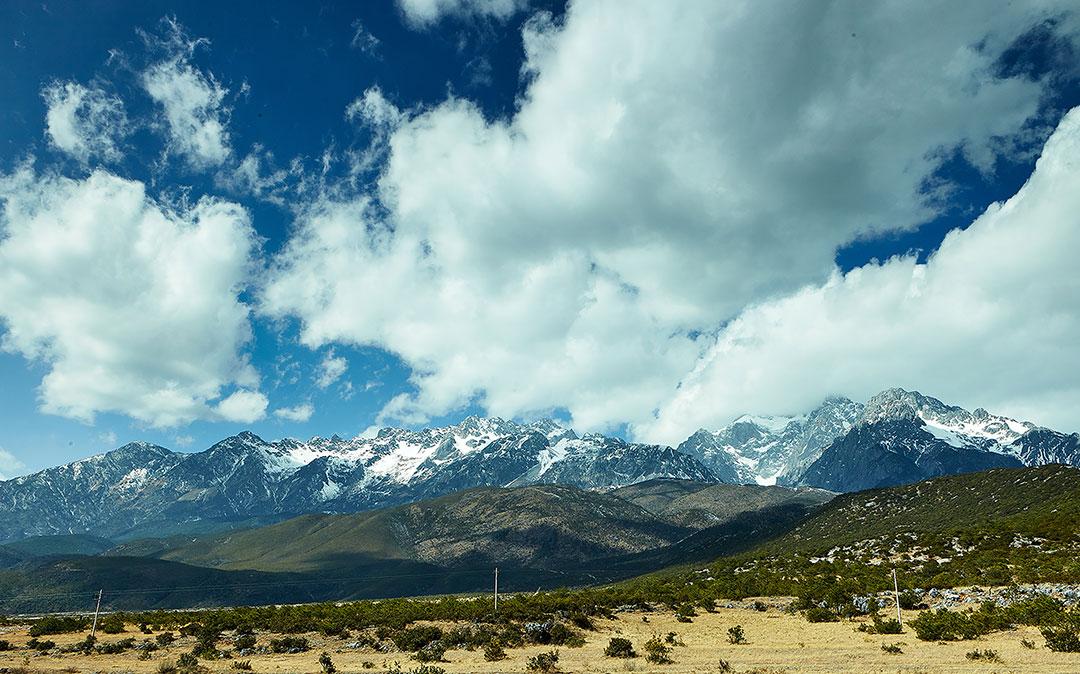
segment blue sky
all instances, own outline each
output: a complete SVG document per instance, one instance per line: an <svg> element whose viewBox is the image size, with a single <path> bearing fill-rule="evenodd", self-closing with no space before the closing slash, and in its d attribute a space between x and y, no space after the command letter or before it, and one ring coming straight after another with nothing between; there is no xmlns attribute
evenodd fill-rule
<svg viewBox="0 0 1080 674"><path fill-rule="evenodd" d="M142 439L192 451L245 428L267 437L358 434L377 424L427 425L482 412L525 418L552 414L585 428L667 443L743 413L801 413L831 393L859 398L895 385L1077 431L1076 272L1031 249L970 261L995 226L978 219L991 203L1011 199L1032 176L1047 140L1079 100L1078 20L1068 5L1002 4L1000 10L912 7L873 12L857 4L821 3L787 11L722 3L570 3L517 0L402 0L398 3L7 3L0 7L0 199L0 335L0 475L14 475ZM1027 221L1008 224L1055 250L1068 249L1077 221L1056 227ZM951 250L934 255L951 231ZM1045 330L1018 330L1045 319ZM1020 293L1030 283L1046 296Z"/></svg>

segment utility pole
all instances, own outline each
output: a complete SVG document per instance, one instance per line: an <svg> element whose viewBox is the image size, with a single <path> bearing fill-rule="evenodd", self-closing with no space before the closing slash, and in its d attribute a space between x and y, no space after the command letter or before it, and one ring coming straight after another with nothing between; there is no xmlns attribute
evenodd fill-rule
<svg viewBox="0 0 1080 674"><path fill-rule="evenodd" d="M498 567L495 567L494 572L494 612L497 613L498 605Z"/></svg>
<svg viewBox="0 0 1080 674"><path fill-rule="evenodd" d="M900 602L900 597L898 587L897 573L895 568L893 568L892 573L894 584L894 595L896 604L897 618L898 624L899 622L902 628L902 618Z"/></svg>
<svg viewBox="0 0 1080 674"><path fill-rule="evenodd" d="M91 635L91 637L96 637L96 629L98 622L103 592L100 588L98 593L95 611Z"/></svg>

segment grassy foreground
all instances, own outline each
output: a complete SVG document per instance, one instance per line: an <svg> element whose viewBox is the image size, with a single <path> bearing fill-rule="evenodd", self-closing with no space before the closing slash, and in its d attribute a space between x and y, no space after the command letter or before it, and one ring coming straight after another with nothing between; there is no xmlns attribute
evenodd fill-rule
<svg viewBox="0 0 1080 674"><path fill-rule="evenodd" d="M1080 654L1049 651L1038 628L1022 627L994 632L974 641L932 642L919 640L909 627L903 634L878 635L859 631L859 626L868 624L867 618L816 624L773 607L763 611L746 608L722 608L693 617L691 622L681 622L671 613L628 611L594 620L594 629L580 631L584 641L579 646L525 645L505 648L506 659L487 660L483 648L447 650L441 662L421 663L408 653L395 649L383 653L377 644L358 645L358 634L328 636L317 632L295 635L307 640L308 650L296 653L265 653L277 635L258 630L254 635L256 644L252 654L226 659L202 660L194 671L238 673L244 671L284 673L324 672L323 652L336 672L357 672L527 672L530 659L558 650L557 670L564 672L660 672L678 674L706 672L934 672L1011 671L1059 673L1080 671ZM19 650L0 651L0 667L12 672L131 672L156 674L198 645L198 636L178 637L176 642L140 658L138 649L116 654L59 654L29 655L22 649L31 638L24 625L0 628L0 637ZM647 661L646 643L655 636L665 637L675 632L667 656L672 662L660 664ZM614 638L628 639L637 655L630 658L608 657L604 652ZM49 636L61 648L84 640L85 632ZM134 635L143 637L135 626L127 625L125 634L101 636L100 645ZM740 625L747 643L731 644L730 629ZM420 624L452 630L452 623Z"/></svg>

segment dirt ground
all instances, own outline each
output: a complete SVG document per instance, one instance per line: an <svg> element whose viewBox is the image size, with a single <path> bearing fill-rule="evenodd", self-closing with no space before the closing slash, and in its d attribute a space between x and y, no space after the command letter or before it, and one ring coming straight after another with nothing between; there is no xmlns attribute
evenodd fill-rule
<svg viewBox="0 0 1080 674"><path fill-rule="evenodd" d="M727 660L733 672L824 672L894 673L939 672L1038 672L1052 674L1080 673L1080 654L1056 653L1047 650L1037 629L1025 628L993 634L975 641L936 643L919 641L910 630L901 635L871 635L856 631L857 623L847 622L814 624L773 609L763 613L747 609L719 609L716 613L699 615L690 623L678 623L671 614L622 613L617 619L597 621L597 631L585 633L586 645L580 648L560 648L558 666L560 672L626 672L678 674L721 672L720 659ZM255 655L248 658L255 673L318 673L320 653L329 652L339 673L385 672L398 662L403 673L421 666L404 653L385 654L363 649L348 649L344 640L309 633L312 651L293 655ZM139 660L137 651L114 655L29 655L26 650L0 652L0 672L106 672L156 673L160 665L191 649L194 640L186 637L167 649L154 652L151 660ZM522 673L529 657L551 649L543 646L507 650L509 658L499 662L485 662L482 651L448 651L442 667L448 673ZM613 635L630 639L640 655L645 641L655 634L665 635L675 631L685 646L674 646L671 665L651 665L642 657L625 660L605 657L602 652ZM28 639L25 628L0 628L0 638L20 648ZM976 649L997 651L1000 662L970 661L965 654ZM749 644L730 645L726 632L734 625L742 625ZM204 662L211 672L233 672L231 660ZM86 634L46 636L61 646L81 640ZM101 644L131 636L144 637L135 629L123 635L99 635ZM902 654L887 654L881 644L899 644ZM266 644L272 635L259 634L259 645ZM1035 649L1023 647L1022 638L1035 643Z"/></svg>

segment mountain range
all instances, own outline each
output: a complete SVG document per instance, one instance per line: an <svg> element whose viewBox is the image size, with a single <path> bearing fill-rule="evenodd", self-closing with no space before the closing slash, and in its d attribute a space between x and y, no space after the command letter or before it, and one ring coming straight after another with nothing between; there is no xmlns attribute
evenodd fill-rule
<svg viewBox="0 0 1080 674"><path fill-rule="evenodd" d="M701 483L687 480L656 479L605 491L555 484L539 484L514 488L479 487L432 499L354 514L306 514L273 525L202 535L179 535L115 543L86 535L35 537L0 547L0 612L83 609L94 588L106 588L109 608L202 605L217 603L272 603L475 591L488 587L494 565L502 571L501 583L507 590L571 585L618 580L679 563L702 562L744 550L790 529L835 495L815 489Z"/></svg>
<svg viewBox="0 0 1080 674"><path fill-rule="evenodd" d="M661 478L717 483L807 486L841 492L914 482L928 477L987 469L1060 463L1080 465L1080 437L978 410L970 412L916 392L890 388L863 404L835 396L804 416L745 416L718 430L699 430L676 448L630 442L596 433L581 435L550 419L524 423L494 418L469 417L457 425L419 430L384 428L373 437L264 440L249 432L227 438L198 453L182 453L139 441L110 452L0 483L0 543L36 536L89 533L118 541L179 533L197 534L269 524L307 513L356 513L433 498L472 488L559 484L586 489L610 489Z"/></svg>

